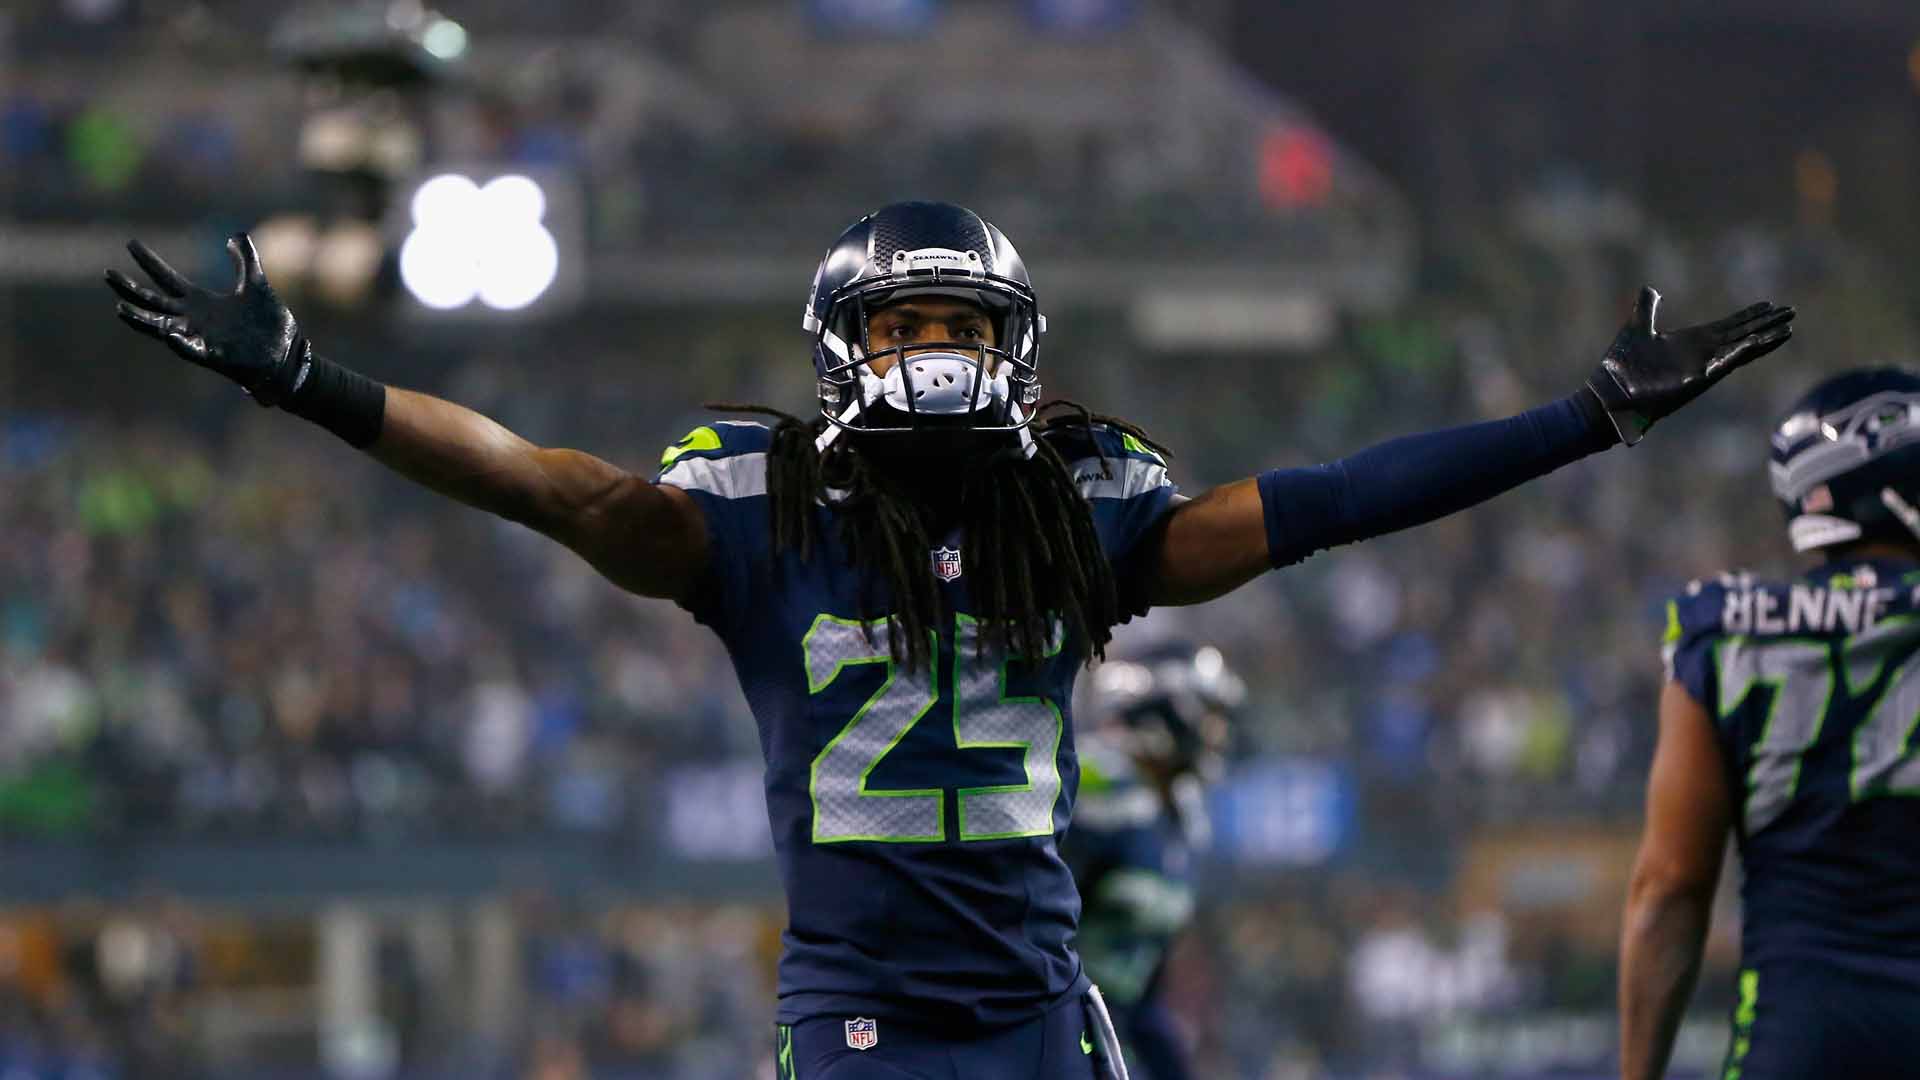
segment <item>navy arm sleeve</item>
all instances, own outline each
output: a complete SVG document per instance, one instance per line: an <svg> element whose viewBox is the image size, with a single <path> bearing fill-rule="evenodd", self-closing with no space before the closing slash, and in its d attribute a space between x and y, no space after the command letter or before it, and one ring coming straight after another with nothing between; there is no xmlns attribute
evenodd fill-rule
<svg viewBox="0 0 1920 1080"><path fill-rule="evenodd" d="M1598 400L1584 389L1571 396L1508 418L1395 439L1334 462L1305 468L1271 470L1258 477L1272 566L1279 567L1298 562L1320 550L1416 526L1464 509L1619 441Z"/></svg>

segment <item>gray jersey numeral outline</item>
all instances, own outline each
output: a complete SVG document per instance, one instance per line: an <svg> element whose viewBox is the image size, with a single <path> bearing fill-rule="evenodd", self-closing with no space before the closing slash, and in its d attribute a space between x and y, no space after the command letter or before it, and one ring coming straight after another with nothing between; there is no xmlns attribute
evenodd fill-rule
<svg viewBox="0 0 1920 1080"><path fill-rule="evenodd" d="M812 839L817 844L848 842L924 843L945 841L945 788L878 790L869 787L869 776L938 703L937 670L909 673L892 660L888 646L891 627L885 619L870 623L821 613L803 637L802 648L810 695L824 692L849 666L884 664L885 679L811 762L808 788L813 808ZM974 841L1043 836L1054 832L1054 812L1063 786L1058 757L1066 724L1059 704L1043 695L1013 696L1007 692L1007 661L978 656L978 621L964 614L956 615L951 703L955 746L958 751L1020 750L1026 782L955 789L960 840ZM1047 657L1057 656L1065 641L1057 622ZM937 640L929 651L938 669Z"/></svg>

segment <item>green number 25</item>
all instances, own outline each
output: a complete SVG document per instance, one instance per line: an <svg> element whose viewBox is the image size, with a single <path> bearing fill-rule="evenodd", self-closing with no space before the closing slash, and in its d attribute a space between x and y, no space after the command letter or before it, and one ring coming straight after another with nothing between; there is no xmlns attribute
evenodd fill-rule
<svg viewBox="0 0 1920 1080"><path fill-rule="evenodd" d="M946 840L945 789L875 790L868 784L872 772L938 704L939 649L929 650L934 660L927 671L907 672L889 658L889 623L880 619L871 624L872 641L861 622L825 614L817 617L802 642L810 694L823 693L850 665L883 665L884 681L811 762L809 790L813 805L812 841L940 842ZM1026 783L957 788L959 840L972 841L1048 835L1054 831L1053 816L1062 785L1057 758L1064 723L1058 704L1042 696L1009 697L1005 662L976 660L979 623L963 613L955 618L952 681L952 720L955 750L1018 750L1022 754ZM1061 639L1057 629L1048 657L1060 652Z"/></svg>

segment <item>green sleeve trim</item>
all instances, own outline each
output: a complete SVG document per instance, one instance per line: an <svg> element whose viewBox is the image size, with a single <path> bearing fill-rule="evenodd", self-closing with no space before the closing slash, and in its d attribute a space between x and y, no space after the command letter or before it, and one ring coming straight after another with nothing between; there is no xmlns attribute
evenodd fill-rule
<svg viewBox="0 0 1920 1080"><path fill-rule="evenodd" d="M1164 465L1165 463L1161 456L1130 433L1121 432L1123 448L1127 451L1145 456L1160 464Z"/></svg>
<svg viewBox="0 0 1920 1080"><path fill-rule="evenodd" d="M722 449L722 440L716 429L710 426L701 426L694 429L679 442L665 449L660 462L662 468L669 466L682 455L688 452L708 452Z"/></svg>

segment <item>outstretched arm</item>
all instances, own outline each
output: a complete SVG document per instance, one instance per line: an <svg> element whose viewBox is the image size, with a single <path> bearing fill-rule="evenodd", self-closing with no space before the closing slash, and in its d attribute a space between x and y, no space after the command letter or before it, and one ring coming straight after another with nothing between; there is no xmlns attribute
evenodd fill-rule
<svg viewBox="0 0 1920 1080"><path fill-rule="evenodd" d="M1151 598L1155 604L1192 604L1223 595L1269 568L1295 563L1322 549L1412 527L1465 508L1622 440L1633 445L1658 418L1679 408L1738 367L1781 346L1790 338L1794 310L1759 303L1716 322L1662 334L1652 327L1659 296L1650 287L1642 290L1634 313L1584 387L1572 396L1514 417L1393 440L1344 459L1311 468L1275 470L1210 491L1172 510L1163 533Z"/></svg>
<svg viewBox="0 0 1920 1080"><path fill-rule="evenodd" d="M1621 1077L1625 1080L1654 1080L1663 1075L1681 1019L1695 984L1732 812L1731 800L1709 716L1678 682L1669 682L1662 695L1659 738L1648 786L1645 830L1630 882L1620 946Z"/></svg>
<svg viewBox="0 0 1920 1080"><path fill-rule="evenodd" d="M420 393L390 387L386 389L383 421L378 437L365 448L371 456L410 479L460 501L530 527L570 547L616 585L643 596L679 599L687 597L705 566L708 539L703 517L683 490L657 484L582 451L538 447L485 416L457 404Z"/></svg>
<svg viewBox="0 0 1920 1080"><path fill-rule="evenodd" d="M641 595L678 599L689 596L709 556L704 518L683 491L655 484L583 452L538 447L477 412L424 394L383 386L316 354L269 285L250 241L243 233L228 241L240 278L232 293L213 293L193 284L136 241L128 249L160 291L143 286L110 269L106 281L122 299L117 314L132 328L166 343L177 355L236 381L262 406L276 406L322 425L411 480L466 503L536 529L574 549L614 583Z"/></svg>

